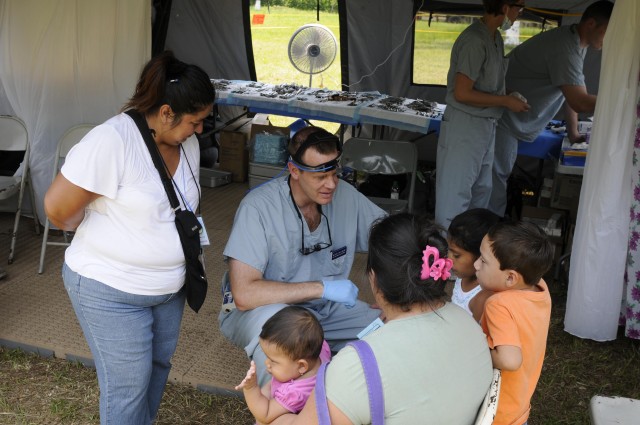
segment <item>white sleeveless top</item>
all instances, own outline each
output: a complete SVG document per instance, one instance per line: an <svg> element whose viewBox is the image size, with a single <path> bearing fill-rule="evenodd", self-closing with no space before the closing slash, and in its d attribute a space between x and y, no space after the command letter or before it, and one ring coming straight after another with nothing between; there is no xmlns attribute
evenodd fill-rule
<svg viewBox="0 0 640 425"><path fill-rule="evenodd" d="M468 292L464 292L461 286L461 278L457 278L454 285L452 296L452 303L453 303L461 307L470 314L473 315L469 307L469 303L482 289L480 285L477 286Z"/></svg>

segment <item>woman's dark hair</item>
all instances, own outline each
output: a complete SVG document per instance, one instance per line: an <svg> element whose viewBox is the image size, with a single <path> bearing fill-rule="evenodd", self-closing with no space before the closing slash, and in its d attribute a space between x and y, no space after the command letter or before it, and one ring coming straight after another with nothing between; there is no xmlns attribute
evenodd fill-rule
<svg viewBox="0 0 640 425"><path fill-rule="evenodd" d="M388 216L376 222L372 227L369 238L369 247L367 263L367 272L375 271L377 287L388 302L399 307L404 311L408 311L413 303L425 303L432 307L446 297L445 288L446 280L429 278L422 281L421 276L423 260L423 252L428 245L437 249L441 258L447 258L447 241L442 235L443 229L432 221L426 218L407 213L401 213Z"/></svg>
<svg viewBox="0 0 640 425"><path fill-rule="evenodd" d="M275 345L293 360L304 359L308 360L317 359L320 354L324 340L324 332L318 320L311 312L304 308L299 306L288 306L279 311L266 321L259 336L263 340Z"/></svg>
<svg viewBox="0 0 640 425"><path fill-rule="evenodd" d="M215 91L214 86L207 74L201 68L196 65L187 64L175 58L171 51L166 51L154 57L144 66L135 90L134 94L124 106L122 110L135 109L144 115L154 113L164 104L168 104L175 115L175 122L179 123L183 115L196 113L213 104L215 100Z"/></svg>
<svg viewBox="0 0 640 425"><path fill-rule="evenodd" d="M449 241L466 251L472 253L476 258L480 257L480 247L482 240L490 228L501 220L499 216L487 209L479 208L475 208L466 211L456 216L451 222L448 231L448 237Z"/></svg>

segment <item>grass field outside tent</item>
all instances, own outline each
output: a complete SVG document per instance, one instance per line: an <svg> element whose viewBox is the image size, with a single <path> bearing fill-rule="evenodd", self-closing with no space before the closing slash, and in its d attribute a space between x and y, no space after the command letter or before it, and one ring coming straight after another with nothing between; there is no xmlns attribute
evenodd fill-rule
<svg viewBox="0 0 640 425"><path fill-rule="evenodd" d="M289 39L300 26L312 23L320 23L330 29L334 34L338 42L338 53L334 62L328 70L313 77L313 86L341 90L339 23L338 13L320 12L320 22L316 21L316 12L311 10L299 10L283 7L262 7L259 11L252 10L252 16L263 15L262 23L251 26L256 72L258 81L275 84L294 83L307 86L309 77L295 69L289 60L287 50ZM428 84L445 85L449 63L451 47L458 36L468 25L468 23L451 23L437 17L429 24L428 15L420 14L415 27L414 64L414 84ZM540 26L520 26L520 43L541 31ZM351 49L370 49L372 46L350 46ZM412 43L410 33L404 42ZM507 45L505 50L509 51L514 45Z"/></svg>

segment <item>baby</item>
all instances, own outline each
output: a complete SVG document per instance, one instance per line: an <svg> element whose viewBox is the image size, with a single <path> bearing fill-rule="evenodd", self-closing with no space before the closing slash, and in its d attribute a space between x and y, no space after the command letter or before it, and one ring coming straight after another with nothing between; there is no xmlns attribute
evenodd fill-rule
<svg viewBox="0 0 640 425"><path fill-rule="evenodd" d="M261 389L258 387L255 364L253 360L246 376L236 389L242 389L249 409L259 423L270 423L280 416L287 413L298 413L304 406L315 385L317 372L321 364L329 361L331 357L330 349L324 338L323 329L314 315L303 307L289 306L281 310L266 321L261 331L259 343L267 358L265 362L267 371L273 379Z"/></svg>

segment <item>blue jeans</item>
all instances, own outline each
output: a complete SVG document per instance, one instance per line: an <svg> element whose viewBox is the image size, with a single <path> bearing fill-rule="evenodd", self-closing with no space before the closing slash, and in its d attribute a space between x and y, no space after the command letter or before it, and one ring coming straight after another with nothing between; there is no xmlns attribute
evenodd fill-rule
<svg viewBox="0 0 640 425"><path fill-rule="evenodd" d="M117 290L102 283L79 275L64 264L62 272L66 289L93 356L97 372L100 390L100 414L101 424L134 425L150 424L156 416L171 366L170 360L176 349L185 300L184 290L171 294L155 296L136 295Z"/></svg>

